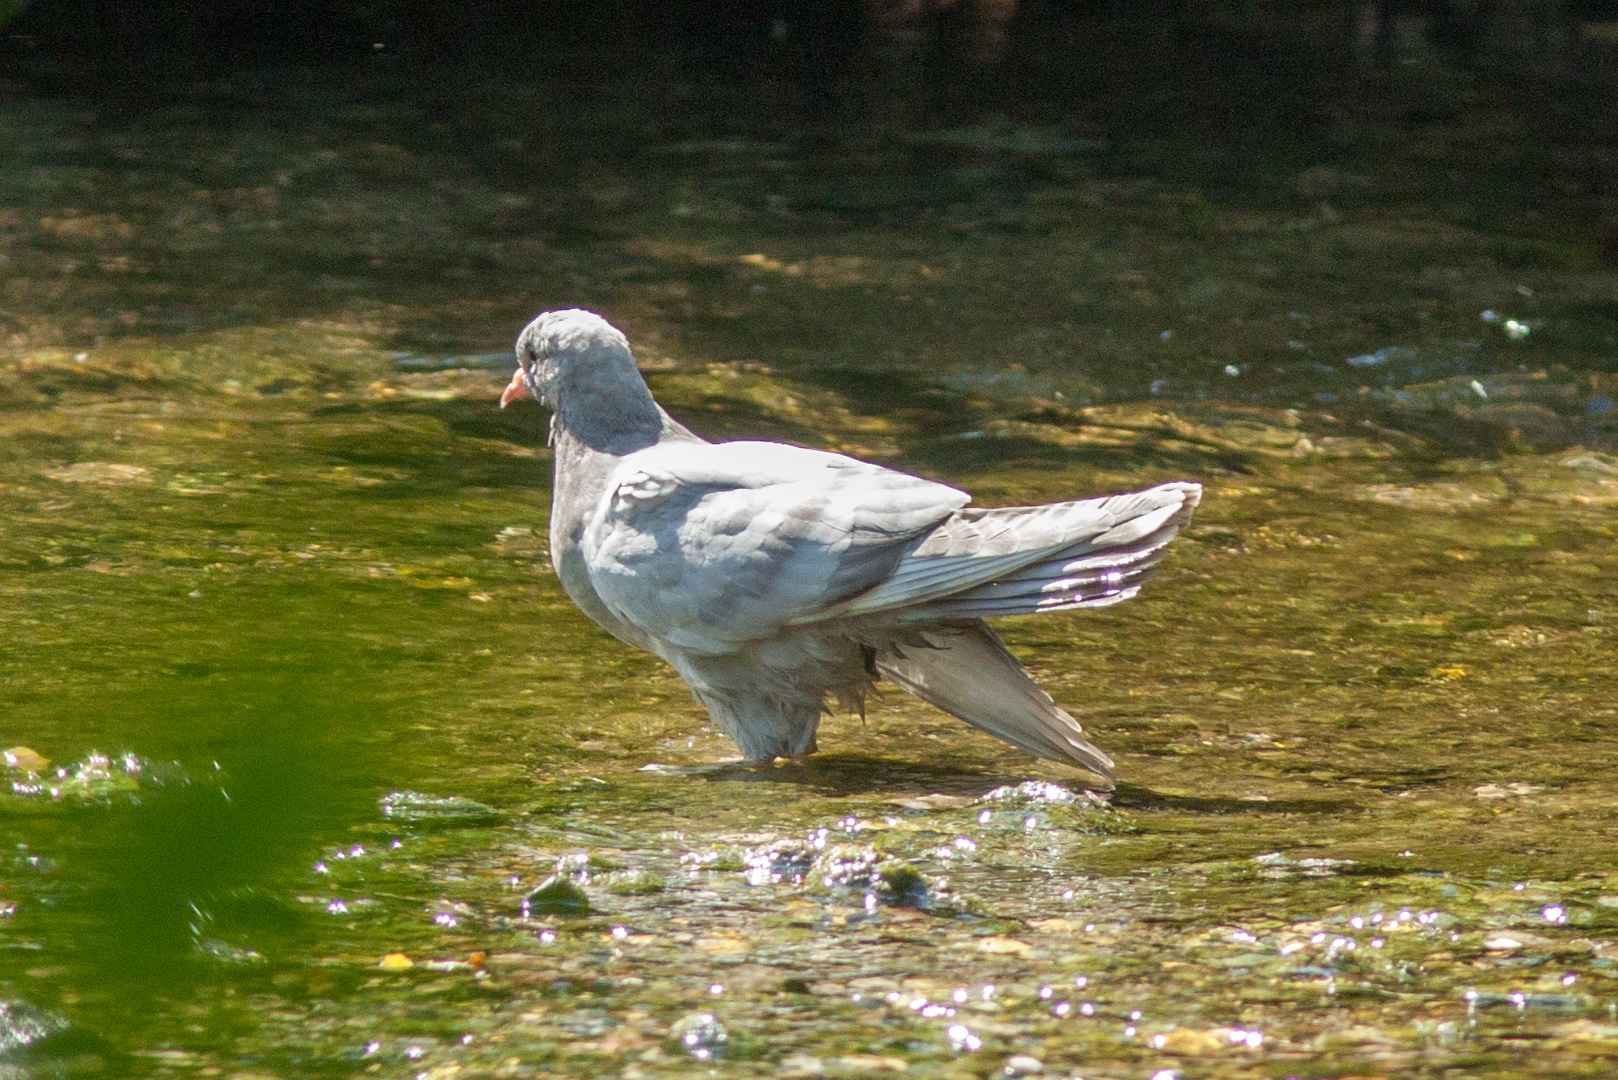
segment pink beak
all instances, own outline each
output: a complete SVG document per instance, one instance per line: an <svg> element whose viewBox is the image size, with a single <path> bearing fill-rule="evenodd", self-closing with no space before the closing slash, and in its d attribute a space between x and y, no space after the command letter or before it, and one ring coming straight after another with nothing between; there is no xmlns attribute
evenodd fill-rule
<svg viewBox="0 0 1618 1080"><path fill-rule="evenodd" d="M514 374L510 382L501 394L499 401L500 408L504 409L513 401L530 391L525 377L525 373L520 367Z"/></svg>

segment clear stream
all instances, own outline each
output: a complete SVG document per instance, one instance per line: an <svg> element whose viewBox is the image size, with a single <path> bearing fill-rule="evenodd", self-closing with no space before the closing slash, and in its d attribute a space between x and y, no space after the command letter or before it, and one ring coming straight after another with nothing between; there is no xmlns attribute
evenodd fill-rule
<svg viewBox="0 0 1618 1080"><path fill-rule="evenodd" d="M738 102L668 120L669 87L428 84L411 98L384 84L291 71L210 86L141 113L9 94L0 111L0 783L0 1077L695 1076L1461 1077L1606 1076L1618 1065L1618 682L1612 661L1618 625L1618 276L1579 227L1551 137L1452 79L1424 120L1348 111L1320 137L1141 133L1023 118L935 132L866 125L811 139L769 129ZM573 304L599 309L627 329L659 399L698 432L829 446L944 479L991 505L1068 498L1193 477L1208 487L1197 523L1138 601L1100 613L1004 622L1007 642L1120 763L1111 802L1085 793L1086 777L1028 758L897 692L826 724L813 761L744 771L669 670L597 632L557 589L544 548L549 462L537 406L495 410L512 337L536 310Z"/></svg>

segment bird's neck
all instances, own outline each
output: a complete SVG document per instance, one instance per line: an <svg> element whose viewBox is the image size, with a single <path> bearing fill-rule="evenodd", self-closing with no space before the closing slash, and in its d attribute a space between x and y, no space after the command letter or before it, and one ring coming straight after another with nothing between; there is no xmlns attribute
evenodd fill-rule
<svg viewBox="0 0 1618 1080"><path fill-rule="evenodd" d="M615 425L604 431L586 411L586 424L577 425L578 413L562 408L553 413L551 436L553 451L552 510L549 524L551 561L565 590L592 619L622 639L645 648L652 647L636 631L610 613L594 591L580 549L581 537L624 456L662 441L703 441L661 410L647 395L652 417L639 412L634 425Z"/></svg>
<svg viewBox="0 0 1618 1080"><path fill-rule="evenodd" d="M592 372L589 379L570 380L564 375L555 392L556 408L552 423L552 439L558 444L567 439L588 451L620 457L656 444L663 434L665 417L638 372L631 369L625 372Z"/></svg>

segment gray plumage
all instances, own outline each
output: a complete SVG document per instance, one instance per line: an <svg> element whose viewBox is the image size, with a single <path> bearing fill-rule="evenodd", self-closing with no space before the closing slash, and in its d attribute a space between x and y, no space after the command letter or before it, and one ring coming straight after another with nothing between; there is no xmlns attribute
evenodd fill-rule
<svg viewBox="0 0 1618 1080"><path fill-rule="evenodd" d="M651 397L622 333L591 312L572 310L541 314L518 337L519 368L501 403L528 391L550 408L555 473L550 528L551 557L563 587L585 614L617 638L665 658L750 761L810 754L827 699L859 708L878 676L1028 752L1114 778L1111 758L1084 738L1080 725L1037 686L984 621L987 617L1106 606L1132 597L1193 512L1201 493L1195 483L1170 483L1135 493L1027 508L968 509L969 496L954 488L832 453L767 442L706 443L667 415Z"/></svg>

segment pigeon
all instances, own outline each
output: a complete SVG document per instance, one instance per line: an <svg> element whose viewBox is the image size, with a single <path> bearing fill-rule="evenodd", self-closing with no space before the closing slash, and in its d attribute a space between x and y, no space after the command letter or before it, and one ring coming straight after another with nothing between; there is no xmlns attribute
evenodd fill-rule
<svg viewBox="0 0 1618 1080"><path fill-rule="evenodd" d="M988 509L968 506L970 495L949 486L839 454L763 440L709 443L675 420L652 398L624 334L595 313L576 309L540 313L515 343L519 367L499 400L502 407L528 393L549 409L554 475L549 532L552 563L563 588L584 614L619 640L660 656L683 678L717 727L736 742L748 763L813 754L820 717L834 703L861 711L876 681L883 679L1032 755L1082 768L1114 784L1114 763L1038 685L986 622L985 618L1104 607L1132 598L1198 504L1202 488L1194 482L1166 483L1143 491L1039 506Z"/></svg>

